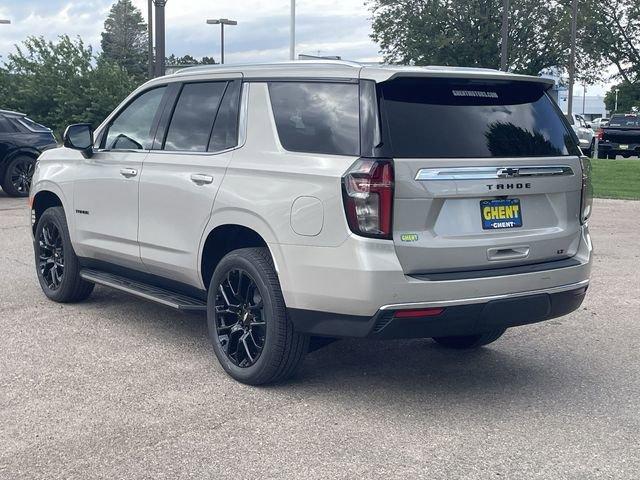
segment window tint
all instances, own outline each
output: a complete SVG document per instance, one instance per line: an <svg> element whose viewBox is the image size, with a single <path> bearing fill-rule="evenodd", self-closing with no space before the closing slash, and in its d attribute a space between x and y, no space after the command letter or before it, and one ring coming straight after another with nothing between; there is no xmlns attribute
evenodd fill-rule
<svg viewBox="0 0 640 480"><path fill-rule="evenodd" d="M48 133L52 130L44 126L35 122L27 117L24 117L18 120L20 123L31 131L41 133Z"/></svg>
<svg viewBox="0 0 640 480"><path fill-rule="evenodd" d="M241 81L233 81L228 85L218 112L210 141L208 150L212 152L223 150L237 146L239 105L240 99Z"/></svg>
<svg viewBox="0 0 640 480"><path fill-rule="evenodd" d="M112 123L108 131L105 144L105 148L110 149L150 149L154 134L151 130L154 125L154 120L158 111L166 87L161 87L146 92L139 96L122 111Z"/></svg>
<svg viewBox="0 0 640 480"><path fill-rule="evenodd" d="M209 82L207 83L196 83L184 85L174 111L168 130L164 146L165 150L193 151L206 152L220 102L226 87L227 82Z"/></svg>
<svg viewBox="0 0 640 480"><path fill-rule="evenodd" d="M0 133L14 133L16 130L11 124L5 117L0 116Z"/></svg>
<svg viewBox="0 0 640 480"><path fill-rule="evenodd" d="M640 127L640 117L636 115L626 114L628 115L613 115L609 123L609 127Z"/></svg>
<svg viewBox="0 0 640 480"><path fill-rule="evenodd" d="M359 155L359 109L357 84L306 82L274 82L269 85L272 106L280 140L284 148L291 151L347 155Z"/></svg>
<svg viewBox="0 0 640 480"><path fill-rule="evenodd" d="M401 78L380 84L384 114L390 136L392 155L399 157L429 157L434 158L459 157L492 157L579 155L573 134L566 126L558 109L546 94L542 85L523 82L494 82L466 80L411 78Z"/></svg>

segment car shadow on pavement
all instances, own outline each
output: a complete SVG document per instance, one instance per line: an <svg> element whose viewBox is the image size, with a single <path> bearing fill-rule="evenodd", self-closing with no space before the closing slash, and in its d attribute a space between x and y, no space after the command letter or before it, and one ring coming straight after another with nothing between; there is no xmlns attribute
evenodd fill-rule
<svg viewBox="0 0 640 480"><path fill-rule="evenodd" d="M330 392L332 396L356 396L369 397L374 391L376 397L382 399L386 396L396 397L400 394L422 398L426 395L434 395L454 401L464 400L474 395L522 398L523 392L535 392L539 395L573 388L588 379L588 371L574 367L581 362L573 361L571 369L553 357L553 351L541 353L539 344L528 346L517 340L522 330L515 328L490 346L470 351L449 350L428 339L382 341L363 339L345 339L337 341L308 355L300 371L290 380L281 384L260 388L281 395L287 391L298 394L316 390L319 394ZM139 328L147 333L155 332L154 341L168 342L167 347L190 348L193 356L207 356L206 362L215 355L209 344L205 314L181 313L110 290L99 288L89 300L83 304L83 308L102 312L104 320L122 322L129 328ZM221 367L217 368L212 373L227 378Z"/></svg>

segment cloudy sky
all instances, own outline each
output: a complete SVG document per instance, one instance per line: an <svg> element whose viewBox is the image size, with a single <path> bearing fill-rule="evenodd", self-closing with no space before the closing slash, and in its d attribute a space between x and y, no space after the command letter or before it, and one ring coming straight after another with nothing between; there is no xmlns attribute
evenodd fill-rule
<svg viewBox="0 0 640 480"><path fill-rule="evenodd" d="M219 27L205 24L206 18L230 18L239 21L239 26L227 27L225 38L226 63L288 60L289 0L169 0L166 8L167 22L167 54L219 57ZM365 61L376 61L380 59L377 45L370 38L370 14L365 5L365 0L297 0L297 53L329 55L338 55L346 59ZM104 21L114 0L0 0L0 18L12 19L12 25L0 25L0 58L14 50L14 46L30 35L41 35L52 40L59 35L79 36L98 50ZM589 86L587 95L602 94L608 89L607 84ZM142 11L146 18L147 0L132 0ZM575 90L576 95L582 95L582 87Z"/></svg>
<svg viewBox="0 0 640 480"><path fill-rule="evenodd" d="M198 57L205 55L219 57L219 27L204 24L206 19L224 17L238 20L239 25L225 29L225 53L227 62L288 60L289 0L168 0L166 9L167 23L167 53L188 54ZM297 0L297 53L339 55L347 59L373 61L379 60L378 47L369 39L370 27L369 13L362 0ZM30 35L42 35L50 39L62 34L79 35L88 43L99 49L101 30L113 0L0 0L0 18L10 18L13 25L0 25L0 55L5 56L13 50L13 45ZM133 0L147 18L147 0Z"/></svg>

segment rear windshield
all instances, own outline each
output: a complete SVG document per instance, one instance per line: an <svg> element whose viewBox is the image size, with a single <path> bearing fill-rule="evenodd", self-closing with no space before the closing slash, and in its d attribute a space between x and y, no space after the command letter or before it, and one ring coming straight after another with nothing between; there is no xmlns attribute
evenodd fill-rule
<svg viewBox="0 0 640 480"><path fill-rule="evenodd" d="M557 107L545 92L543 85L521 82L493 82L466 80L411 78L400 78L379 84L383 113L382 118L387 127L392 153L394 157L469 158L580 155L573 135Z"/></svg>
<svg viewBox="0 0 640 480"><path fill-rule="evenodd" d="M636 115L614 115L609 122L609 127L640 127L640 118Z"/></svg>

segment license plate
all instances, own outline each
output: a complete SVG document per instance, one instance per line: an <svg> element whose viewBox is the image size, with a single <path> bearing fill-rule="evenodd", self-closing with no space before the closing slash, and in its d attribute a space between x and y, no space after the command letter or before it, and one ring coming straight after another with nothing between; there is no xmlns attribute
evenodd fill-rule
<svg viewBox="0 0 640 480"><path fill-rule="evenodd" d="M619 145L619 148L623 150L627 150L629 147L629 145L624 144L620 144L622 145Z"/></svg>
<svg viewBox="0 0 640 480"><path fill-rule="evenodd" d="M480 209L483 229L490 230L522 227L522 211L519 198L511 199L498 199L484 200L480 201Z"/></svg>

